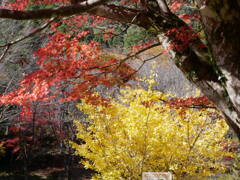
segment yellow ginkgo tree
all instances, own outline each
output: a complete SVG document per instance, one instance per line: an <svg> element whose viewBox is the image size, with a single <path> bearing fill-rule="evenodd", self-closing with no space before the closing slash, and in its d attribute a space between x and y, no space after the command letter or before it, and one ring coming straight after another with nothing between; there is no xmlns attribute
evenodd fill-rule
<svg viewBox="0 0 240 180"><path fill-rule="evenodd" d="M116 99L111 99L110 105L92 105L83 101L78 107L82 111L88 116L84 122L75 121L78 131L77 138L82 140L82 144L70 142L77 155L84 157L82 161L85 167L96 171L97 173L93 178L106 180L129 179L141 179L142 172L172 172L176 179L201 179L205 177L224 172L226 168L222 162L223 157L234 155L225 151L223 147L228 143L224 137L228 129L224 121L215 109L209 109L173 108L163 102L172 97L170 95L151 90L135 89L130 89L121 90L121 96Z"/></svg>

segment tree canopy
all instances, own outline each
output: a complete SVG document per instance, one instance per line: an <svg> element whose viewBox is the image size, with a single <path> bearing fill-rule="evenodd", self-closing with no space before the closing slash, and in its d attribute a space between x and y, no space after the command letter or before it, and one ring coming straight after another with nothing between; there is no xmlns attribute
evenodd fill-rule
<svg viewBox="0 0 240 180"><path fill-rule="evenodd" d="M238 34L240 29L240 4L239 0L226 1L222 0L153 0L123 0L119 1L97 0L83 0L75 1L49 0L39 1L18 0L14 1L3 1L0 10L0 18L7 18L19 20L42 19L39 26L27 35L1 45L4 49L0 59L2 63L10 47L14 44L25 39L49 26L50 41L36 52L38 70L24 77L19 88L9 93L2 95L0 100L2 104L18 104L23 105L30 102L38 100L46 101L59 95L62 86L66 90L63 98L58 98L63 101L76 99L83 95L91 101L90 90L100 84L110 87L115 83L124 83L133 78L137 70L132 69L127 62L130 58L120 59L116 58L104 59L98 41L82 42L81 40L89 34L89 29L83 28L86 24L90 27L96 27L106 25L103 32L106 39L114 35L117 27L113 22L132 24L142 27L153 34L153 40L137 46L137 50L128 57L132 57L145 50L160 44L166 51L159 50L159 54L169 53L176 66L184 73L187 78L199 88L209 100L213 102L223 114L228 124L240 139L240 106L239 87L240 81L239 76L240 38ZM106 21L113 24L113 29L107 26Z"/></svg>

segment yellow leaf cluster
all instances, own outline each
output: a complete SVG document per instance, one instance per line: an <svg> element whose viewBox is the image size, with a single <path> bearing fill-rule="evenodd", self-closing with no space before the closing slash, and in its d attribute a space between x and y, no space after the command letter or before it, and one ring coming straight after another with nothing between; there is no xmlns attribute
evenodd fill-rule
<svg viewBox="0 0 240 180"><path fill-rule="evenodd" d="M205 109L199 110L188 108L173 109L162 102L171 96L156 91L139 89L127 89L121 92L121 96L117 99L112 99L111 105L107 107L103 106L94 106L83 101L78 107L82 111L88 115L85 122L75 122L78 130L77 137L86 143L80 144L70 142L71 146L75 149L77 155L84 157L82 162L85 166L98 172L98 173L93 179L115 180L120 179L141 179L142 172L164 172L169 171L173 173L176 179L202 179L205 177L224 172L225 168L221 161L224 156L233 156L233 154L223 151L223 145L227 140L223 138L228 129L224 121L216 111L212 109Z"/></svg>

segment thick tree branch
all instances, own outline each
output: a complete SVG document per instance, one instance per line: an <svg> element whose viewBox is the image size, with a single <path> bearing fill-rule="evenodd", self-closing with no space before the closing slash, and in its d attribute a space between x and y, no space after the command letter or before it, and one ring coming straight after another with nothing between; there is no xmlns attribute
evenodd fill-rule
<svg viewBox="0 0 240 180"><path fill-rule="evenodd" d="M151 26L151 22L150 22L148 17L145 11L144 10L140 10L128 8L120 6L112 5L102 5L87 11L87 13L103 17L116 21L134 24L138 25L145 28L149 28Z"/></svg>
<svg viewBox="0 0 240 180"><path fill-rule="evenodd" d="M84 13L88 13L94 15L99 16L116 21L134 24L136 24L145 28L150 28L151 24L144 10L140 10L128 8L120 6L113 5L109 5L103 4L108 1L106 0L96 0L91 4L89 3L66 6L57 8L52 8L37 10L23 11L19 11L4 9L0 9L0 18L6 18L19 20L40 19L55 17L60 17L75 15Z"/></svg>
<svg viewBox="0 0 240 180"><path fill-rule="evenodd" d="M52 8L36 10L24 11L20 11L4 9L0 9L0 18L7 18L19 20L35 19L39 19L55 17L60 16L69 16L86 12L92 9L92 8L96 8L98 6L107 2L109 0L88 0L80 4L75 5L67 6L56 8Z"/></svg>
<svg viewBox="0 0 240 180"><path fill-rule="evenodd" d="M225 24L224 28L218 29L220 33L218 38L212 36L217 34L216 27L215 29L216 24L207 25L207 27L213 27L210 32L208 37L213 37L214 41L216 41L216 50L217 54L209 54L208 48L202 48L195 45L202 42L198 37L192 42L188 43L186 48L182 51L178 51L174 49L171 49L170 52L175 61L175 63L182 72L184 72L185 76L199 88L200 88L205 95L209 98L224 115L227 123L234 131L240 140L240 113L239 109L235 106L234 101L237 96L235 95L231 100L231 93L233 88L229 90L226 86L233 77L228 78L221 69L216 65L216 61L212 59L218 57L219 49L219 39L223 39L223 42L230 42L226 39L233 39L236 37L230 38L223 38L224 33L222 31L227 28L225 26L234 27L227 31L226 35L232 34L232 29L236 29L236 35L238 32L239 22L237 18L235 25L232 20L229 25L224 23L220 21L221 25ZM163 18L167 22L164 27L164 21L160 21L157 18L153 19L153 20L159 29L167 30L167 29L184 27L187 31L191 32L191 28L179 18L170 12L171 13L162 13L162 16L160 16L160 20ZM165 48L167 48L173 43L178 43L178 39L174 36L168 34L159 36L160 40ZM229 55L234 59L230 62L235 62L238 56L234 57L233 53L239 52L234 49L239 49L239 44L236 48L230 47ZM227 57L226 54L226 50L229 46L229 44L232 45L232 40L222 51L224 55L219 58L223 63L223 56ZM217 17L216 23L219 21L219 16L215 16ZM211 22L208 17L207 18L207 23ZM236 41L238 45L240 41ZM228 62L230 58L226 58ZM221 1L224 2L226 6L226 1ZM213 18L212 16L210 19L211 21ZM228 71L226 75L230 74ZM212 46L215 43L211 43Z"/></svg>

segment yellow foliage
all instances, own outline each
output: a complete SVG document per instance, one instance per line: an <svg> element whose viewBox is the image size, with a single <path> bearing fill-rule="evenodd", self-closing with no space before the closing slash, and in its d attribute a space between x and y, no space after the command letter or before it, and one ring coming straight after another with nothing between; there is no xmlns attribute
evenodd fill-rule
<svg viewBox="0 0 240 180"><path fill-rule="evenodd" d="M128 89L121 92L121 96L117 100L113 98L110 106L94 106L84 102L78 105L79 109L88 115L86 123L75 122L78 130L77 137L85 142L84 144L78 144L70 142L71 146L75 149L76 154L85 158L82 162L86 167L99 172L93 179L115 180L120 179L141 179L142 172L165 172L169 171L173 173L176 179L202 179L205 177L224 172L225 168L221 161L224 156L233 156L233 154L223 151L223 144L228 141L223 137L229 128L214 109L206 109L198 110L189 108L179 109L173 109L162 102L171 96L156 91L139 89Z"/></svg>

